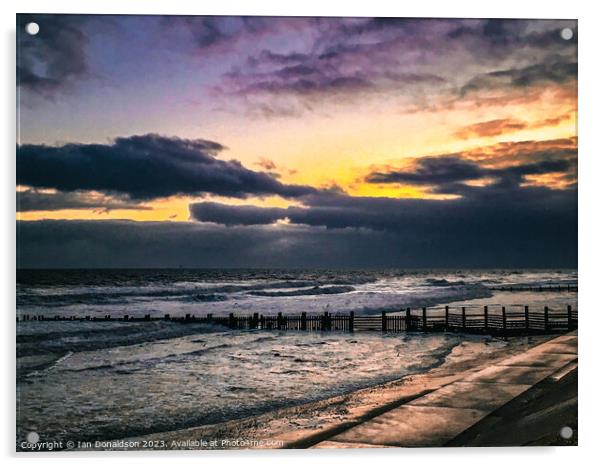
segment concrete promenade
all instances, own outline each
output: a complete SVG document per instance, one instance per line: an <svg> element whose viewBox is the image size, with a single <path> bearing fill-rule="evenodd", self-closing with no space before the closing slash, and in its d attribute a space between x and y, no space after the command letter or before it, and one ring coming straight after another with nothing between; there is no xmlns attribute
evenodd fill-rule
<svg viewBox="0 0 602 466"><path fill-rule="evenodd" d="M490 422L496 421L496 412L543 381L559 381L577 370L577 332L574 331L534 347L521 354L513 356L481 369L468 373L462 378L402 405L387 411L316 443L311 448L405 447L438 447L453 444L453 440L459 437L485 418Z"/></svg>

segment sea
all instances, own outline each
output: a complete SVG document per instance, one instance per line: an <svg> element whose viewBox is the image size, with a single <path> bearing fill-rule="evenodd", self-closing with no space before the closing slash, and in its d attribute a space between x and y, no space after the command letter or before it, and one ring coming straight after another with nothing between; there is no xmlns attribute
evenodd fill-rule
<svg viewBox="0 0 602 466"><path fill-rule="evenodd" d="M42 441L106 441L224 422L331 397L425 371L442 364L452 351L468 340L480 341L490 352L505 347L507 340L484 336L464 336L459 334L298 332L255 330L234 330L198 323L184 325L167 321L137 322L107 321L18 321L16 325L17 382L17 439L35 431ZM230 269L70 270L18 270L16 287L17 317L42 315L49 319L55 316L157 316L251 314L349 313L360 315L395 312L408 307L496 305L565 308L568 304L577 310L577 294L573 291L514 292L494 291L490 288L505 286L577 286L577 270L339 270Z"/></svg>

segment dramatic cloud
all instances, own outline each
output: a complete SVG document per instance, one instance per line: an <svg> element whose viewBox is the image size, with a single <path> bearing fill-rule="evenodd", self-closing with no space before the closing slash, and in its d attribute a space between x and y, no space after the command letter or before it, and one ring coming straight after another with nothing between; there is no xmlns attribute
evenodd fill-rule
<svg viewBox="0 0 602 466"><path fill-rule="evenodd" d="M577 63L574 58L567 58L553 57L544 62L520 68L512 68L489 72L475 77L462 87L461 94L464 95L468 93L485 89L514 88L524 88L540 84L562 84L571 80L576 80L577 74Z"/></svg>
<svg viewBox="0 0 602 466"><path fill-rule="evenodd" d="M88 62L85 50L88 42L88 38L81 28L87 23L87 17L64 15L37 15L22 14L17 16L17 45L18 51L17 74L17 85L46 97L53 97L59 92L65 89L76 80L86 75L88 71ZM40 27L39 33L33 37L25 32L25 25L32 21L38 23Z"/></svg>
<svg viewBox="0 0 602 466"><path fill-rule="evenodd" d="M492 178L500 181L518 184L523 182L526 175L541 175L553 173L566 173L575 165L567 160L547 160L539 162L501 168L486 168L472 161L464 159L458 156L439 156L437 157L424 157L417 160L415 169L411 171L391 171L384 173L375 172L369 175L365 180L371 183L395 183L415 185L436 186L438 192L446 192L440 186L452 186L456 183Z"/></svg>
<svg viewBox="0 0 602 466"><path fill-rule="evenodd" d="M398 248L409 248L416 257L429 257L428 263L440 265L444 262L466 264L463 258L470 257L473 265L485 266L492 257L505 262L504 254L512 254L515 265L522 261L515 254L520 251L534 263L561 257L557 252L565 248L562 254L567 264L576 261L577 204L576 173L576 140L531 141L504 144L481 148L480 153L451 154L415 159L409 168L370 173L367 181L377 183L398 183L426 187L434 193L456 196L441 200L404 198L357 197L334 191L309 194L299 199L303 205L284 208L262 208L254 206L239 206L202 202L190 205L191 217L200 222L209 222L235 228L282 223L277 228L293 225L334 230L367 230L398 238ZM561 177L558 183L532 182L542 177L546 180L554 176ZM475 259L481 253L482 260Z"/></svg>
<svg viewBox="0 0 602 466"><path fill-rule="evenodd" d="M74 209L97 210L105 212L116 209L139 210L149 210L149 207L136 203L129 202L97 193L83 192L45 192L32 189L16 192L16 208L17 212L39 211L50 211L68 209Z"/></svg>
<svg viewBox="0 0 602 466"><path fill-rule="evenodd" d="M344 267L422 267L572 267L576 266L577 240L576 219L574 215L555 219L540 209L533 218L497 219L493 213L481 220L473 215L455 218L450 214L440 219L422 220L419 215L399 217L404 226L394 233L361 229L327 229L316 227L290 226L227 227L189 222L66 221L18 222L17 263L19 267L311 267L339 268ZM377 200L373 208L382 208ZM359 211L367 211L369 206L363 206ZM380 211L383 218L387 215L387 211ZM442 206L440 212L445 213L446 209Z"/></svg>
<svg viewBox="0 0 602 466"><path fill-rule="evenodd" d="M228 226L241 225L266 225L274 223L279 220L283 220L290 216L294 216L294 212L300 210L296 208L264 208L251 205L237 206L233 206L212 202L203 202L190 205L190 213L192 218L200 221L218 223ZM304 222L294 222L297 223L306 223Z"/></svg>
<svg viewBox="0 0 602 466"><path fill-rule="evenodd" d="M453 134L457 137L463 139L490 137L511 133L527 129L555 126L571 118L571 111L560 116L547 118L539 121L531 122L527 122L515 119L505 118L490 120L469 125L463 127Z"/></svg>
<svg viewBox="0 0 602 466"><path fill-rule="evenodd" d="M456 136L462 139L478 138L483 137L490 137L522 130L528 127L527 123L512 119L495 119L466 126L455 133Z"/></svg>
<svg viewBox="0 0 602 466"><path fill-rule="evenodd" d="M454 154L445 154L413 159L402 168L387 167L383 170L374 170L364 180L370 183L394 183L430 187L436 193L469 193L475 190L471 187L462 188L456 184L482 180L493 180L500 184L504 183L513 187L518 187L527 180L532 180L534 176L557 174L557 184L567 187L576 182L577 172L577 138L556 140L501 143Z"/></svg>
<svg viewBox="0 0 602 466"><path fill-rule="evenodd" d="M40 188L50 188L62 191L91 190L112 194L117 193L139 201L178 195L197 195L208 193L225 196L243 198L249 196L277 195L285 197L298 197L316 192L316 189L307 186L287 185L280 182L270 174L249 170L236 160L223 161L217 158L218 153L225 148L218 143L199 139L193 140L166 137L150 134L119 138L109 144L68 144L56 147L41 145L22 145L17 147L17 184Z"/></svg>
<svg viewBox="0 0 602 466"><path fill-rule="evenodd" d="M247 58L245 63L234 65L215 88L215 93L231 97L239 96L247 105L266 115L293 115L315 108L328 101L354 103L385 94L407 103L433 104L439 100L450 105L462 97L464 105L469 94L476 100L480 91L512 88L516 89L547 84L561 85L576 77L576 37L564 41L560 33L563 27L571 27L576 30L574 22L566 21L414 19L410 18L318 18L299 24L300 47L286 50L266 49Z"/></svg>
<svg viewBox="0 0 602 466"><path fill-rule="evenodd" d="M332 228L366 228L400 233L408 228L416 229L428 238L430 228L445 228L446 224L457 226L461 222L475 229L475 235L490 231L494 226L509 237L516 234L510 226L536 219L542 224L552 227L555 220L561 223L576 221L576 189L556 190L533 186L519 188L514 184L502 182L483 187L476 187L451 183L445 184L445 191L463 195L460 199L446 200L378 198L327 194L316 195L305 199L306 207L266 208L251 206L235 206L204 202L192 204L190 208L191 216L196 220L227 225L249 225L272 224L279 220L287 220L291 223ZM449 231L450 237L457 233ZM467 233L462 226L463 235Z"/></svg>

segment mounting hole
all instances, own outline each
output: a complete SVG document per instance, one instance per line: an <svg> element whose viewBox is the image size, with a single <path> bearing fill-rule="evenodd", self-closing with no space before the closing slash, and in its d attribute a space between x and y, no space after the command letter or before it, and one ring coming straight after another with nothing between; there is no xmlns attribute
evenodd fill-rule
<svg viewBox="0 0 602 466"><path fill-rule="evenodd" d="M567 440L572 438L573 434L573 430L571 427L567 426L560 428L560 435L562 438Z"/></svg>
<svg viewBox="0 0 602 466"><path fill-rule="evenodd" d="M40 29L39 25L38 24L34 22L29 22L31 23L27 23L25 27L25 31L30 35L37 35Z"/></svg>
<svg viewBox="0 0 602 466"><path fill-rule="evenodd" d="M573 37L573 30L570 28L563 28L560 33L562 39L567 40L567 41L572 39Z"/></svg>

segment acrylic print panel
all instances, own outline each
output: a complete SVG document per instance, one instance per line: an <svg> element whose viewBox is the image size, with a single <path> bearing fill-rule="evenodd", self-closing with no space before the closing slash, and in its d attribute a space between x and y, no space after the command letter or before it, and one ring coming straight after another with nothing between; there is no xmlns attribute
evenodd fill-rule
<svg viewBox="0 0 602 466"><path fill-rule="evenodd" d="M16 446L18 451L77 450L340 448L557 445L577 444L577 22L573 20L64 15L22 14L17 16L18 143L17 147Z"/></svg>

